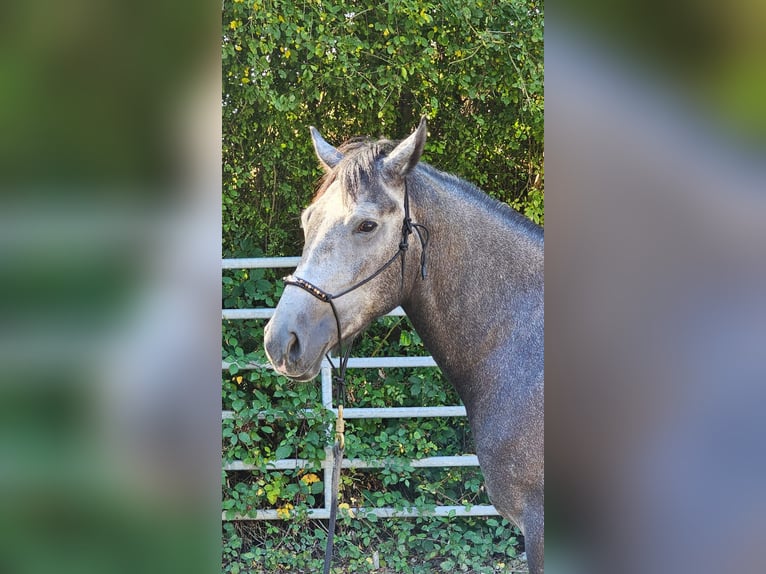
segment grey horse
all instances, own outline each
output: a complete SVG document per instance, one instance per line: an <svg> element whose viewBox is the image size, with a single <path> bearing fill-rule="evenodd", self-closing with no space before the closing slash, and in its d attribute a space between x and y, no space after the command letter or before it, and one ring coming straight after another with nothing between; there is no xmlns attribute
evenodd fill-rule
<svg viewBox="0 0 766 574"><path fill-rule="evenodd" d="M504 204L494 200L469 183L419 161L425 145L427 128L424 117L415 132L398 144L387 140L353 140L336 150L312 127L312 141L326 175L313 202L301 215L306 244L295 273L304 288L295 288L288 284L265 331L265 350L277 372L303 382L317 376L324 354L359 335L374 319L401 305L432 356L457 391L466 408L489 498L501 514L519 526L524 535L530 573L544 572L544 243L543 230ZM331 294L332 306L320 299L318 293ZM406 245L409 233L421 239Z"/></svg>

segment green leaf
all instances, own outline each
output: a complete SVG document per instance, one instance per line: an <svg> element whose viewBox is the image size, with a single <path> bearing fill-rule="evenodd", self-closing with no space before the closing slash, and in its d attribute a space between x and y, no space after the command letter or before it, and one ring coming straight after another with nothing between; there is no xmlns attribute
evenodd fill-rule
<svg viewBox="0 0 766 574"><path fill-rule="evenodd" d="M284 459L288 457L292 452L292 447L285 445L280 445L276 450L274 455L277 460Z"/></svg>

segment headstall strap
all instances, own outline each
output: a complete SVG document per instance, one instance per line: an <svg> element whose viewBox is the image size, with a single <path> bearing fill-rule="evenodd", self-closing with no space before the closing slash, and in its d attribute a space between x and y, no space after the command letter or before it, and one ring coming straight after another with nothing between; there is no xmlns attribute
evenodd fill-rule
<svg viewBox="0 0 766 574"><path fill-rule="evenodd" d="M339 293L331 294L306 280L291 274L283 278L284 284L299 287L321 301L329 304L335 319L338 339L339 359L338 368L334 365L328 353L326 357L334 372L333 380L336 384L337 391L338 415L336 421L336 441L333 447L332 499L323 574L329 574L332 558L334 533L337 514L339 479L345 445L345 423L343 417L346 389L346 371L352 344L343 349L341 324L334 300L358 288L372 280L383 272L399 257L401 258L401 288L404 289L405 271L405 255L408 249L409 236L415 231L421 243L421 261L420 274L422 279L426 279L426 252L429 240L429 232L428 228L411 220L409 206L409 194L405 183L404 200L404 217L402 227L402 235L398 251L382 266L369 276Z"/></svg>

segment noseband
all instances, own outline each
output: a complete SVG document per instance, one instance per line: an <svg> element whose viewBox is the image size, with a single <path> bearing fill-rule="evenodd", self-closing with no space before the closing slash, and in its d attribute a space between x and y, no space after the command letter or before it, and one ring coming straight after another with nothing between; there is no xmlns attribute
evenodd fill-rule
<svg viewBox="0 0 766 574"><path fill-rule="evenodd" d="M329 303L336 323L340 361L337 369L327 353L326 357L334 372L333 379L336 384L338 411L336 422L336 431L337 439L333 449L334 463L332 477L332 499L328 529L328 537L325 551L324 574L329 574L332 557L334 532L337 514L339 478L344 449L344 432L343 405L345 401L345 375L351 348L350 342L344 351L342 344L342 332L340 320L334 301L366 284L376 278L395 262L397 258L401 258L401 290L404 286L405 272L405 258L409 243L409 236L415 231L421 243L420 274L423 280L426 276L426 254L429 238L428 228L411 220L410 215L408 190L405 182L404 201L404 216L400 241L397 252L376 271L362 280L338 293L331 294L306 280L294 275L289 275L283 278L284 284L299 287L323 302Z"/></svg>

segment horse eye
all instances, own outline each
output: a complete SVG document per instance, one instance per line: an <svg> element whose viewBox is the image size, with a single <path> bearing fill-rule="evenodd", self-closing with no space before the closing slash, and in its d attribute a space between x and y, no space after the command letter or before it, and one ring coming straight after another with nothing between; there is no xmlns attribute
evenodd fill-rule
<svg viewBox="0 0 766 574"><path fill-rule="evenodd" d="M358 226L357 231L364 233L369 233L373 231L378 225L375 221L365 220Z"/></svg>

